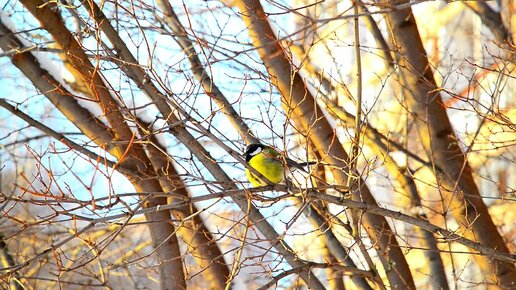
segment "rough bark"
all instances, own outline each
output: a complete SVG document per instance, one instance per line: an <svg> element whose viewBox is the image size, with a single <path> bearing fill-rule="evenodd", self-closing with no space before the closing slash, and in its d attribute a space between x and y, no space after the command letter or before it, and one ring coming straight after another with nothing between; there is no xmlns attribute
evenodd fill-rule
<svg viewBox="0 0 516 290"><path fill-rule="evenodd" d="M443 172L437 174L437 178L445 197L444 204L449 204L453 215L465 231L465 235L472 240L477 240L482 244L502 252L509 253L504 241L498 232L480 195L472 174L472 170L459 145L444 106L423 46L419 34L415 19L410 8L386 14L388 27L396 54L407 103L414 119L423 145L431 159ZM513 264L499 261L493 261L487 257L475 255L477 263L491 283L498 283L502 288L513 287L516 283L516 271Z"/></svg>
<svg viewBox="0 0 516 290"><path fill-rule="evenodd" d="M57 46L64 50L66 56L76 71L74 75L80 75L86 83L90 84L90 93L104 110L112 131L116 140L130 142L134 135L127 125L119 110L117 102L113 99L99 74L89 60L80 45L66 28L59 15L42 1L21 1L24 5L40 22L43 28L50 33L56 42ZM186 286L179 247L174 227L170 221L171 217L168 212L161 211L146 214L152 239L158 256L158 266L160 273L160 284L162 289L184 289ZM152 166L141 146L131 144L129 145L119 145L111 152L119 161L121 165L136 172L140 172L141 176L126 175L137 191L142 192L150 192L163 191L155 177ZM158 197L148 199L143 206L150 207L166 204L166 198ZM83 128L89 126L82 122ZM75 112L66 112L66 116ZM96 136L89 137L95 141ZM45 93L49 91L41 91Z"/></svg>
<svg viewBox="0 0 516 290"><path fill-rule="evenodd" d="M391 175L398 183L404 194L411 197L412 206L422 211L416 215L426 220L426 216L423 210L420 197L414 180L407 170L401 169L389 154L390 152L388 145L384 143L385 138L377 133L380 133L369 124L365 124L363 127L365 143L372 149L377 156L385 160L385 166ZM432 233L415 228L421 236L421 240L426 249L425 254L429 262L430 276L430 285L437 290L444 290L449 289L447 278L445 273L442 259L438 248L436 239ZM381 50L386 67L389 67L394 70L394 61L391 56L389 47L376 23L372 17L369 15L365 17L366 25L374 37L377 44ZM346 124L353 124L355 120L353 115L347 112L342 108L327 98L323 101L331 114ZM308 72L328 86L331 86L331 81L315 70L313 65L309 63L305 63L303 67L309 68ZM363 11L368 12L365 6L359 1L360 7ZM394 85L399 87L398 83ZM329 87L326 91L330 91Z"/></svg>
<svg viewBox="0 0 516 290"><path fill-rule="evenodd" d="M184 220L197 211L196 206L192 204L180 209L172 211L177 220L184 221L178 229L179 234L185 242L196 261L203 270L212 288L216 289L220 289L224 288L226 279L229 277L229 270L224 261L223 255L215 242L211 234L204 224L199 215L195 215L191 220ZM149 157L154 166L157 175L161 177L160 181L163 187L166 192L174 192L182 195L188 197L189 195L183 182L179 177L174 166L162 152L167 152L163 147L160 152L155 146L158 146L159 142L154 142L154 144L147 147L149 153ZM94 2L85 2L85 5L92 18L97 22L112 44L119 52L120 57L125 63L125 69L128 70L128 66L138 66L138 63L129 50L117 32L99 8ZM173 197L168 202L174 202ZM140 70L138 67L133 70Z"/></svg>
<svg viewBox="0 0 516 290"><path fill-rule="evenodd" d="M376 155L384 160L385 167L391 175L398 183L404 195L411 198L411 205L414 209L413 213L420 218L427 220L416 185L413 178L408 169L406 170L399 166L390 155L389 147L383 143L382 138L374 128L371 125L367 124L363 126L364 134L365 144L373 150ZM422 230L416 227L419 235L421 235L421 240L426 250L425 255L429 261L430 275L430 284L433 289L440 290L449 289L447 279L435 236L430 232ZM354 121L352 115L346 112L340 107L328 100L324 101L328 107L328 111L332 113L338 119L346 123L351 123Z"/></svg>
<svg viewBox="0 0 516 290"><path fill-rule="evenodd" d="M272 82L280 91L287 116L294 120L298 131L309 138L320 155L324 156L323 161L334 166L332 173L337 183L345 186L347 179L345 172L349 169L347 163L349 158L341 145L338 141L333 130L316 103L314 98L308 90L300 76L293 68L289 60L285 54L269 24L260 2L255 0L241 0L236 3L248 28L249 35L267 69ZM407 263L399 247L395 237L386 220L382 217L365 213L362 218L362 224L376 246L392 287L415 289L414 283ZM377 205L375 200L363 182L354 183L353 199L362 200L369 204Z"/></svg>
<svg viewBox="0 0 516 290"><path fill-rule="evenodd" d="M300 269L298 273L301 278L310 289L324 289L324 287L317 277L312 273L310 265L299 259L290 246L283 242L281 238L275 230L267 221L263 215L244 197L234 195L233 200L243 213L247 213L252 224L252 226L256 226L264 237L275 247L277 251L288 263L293 268ZM193 155L200 161L225 190L233 190L238 189L232 179L228 176L211 156L209 152L183 127L177 126L173 126L170 131L180 142L188 146ZM219 143L224 150L241 159L241 163L245 162L240 156L222 143ZM206 129L196 122L194 122L200 132L209 136L211 135ZM187 113L178 106L173 107L179 111L182 116L188 116ZM176 120L174 116L170 114L170 123Z"/></svg>
<svg viewBox="0 0 516 290"><path fill-rule="evenodd" d="M358 268L353 261L349 255L349 251L344 247L335 235L332 230L330 226L333 222L325 219L322 214L319 213L317 209L313 207L308 209L308 206L305 210L305 214L312 224L322 233L321 237L326 245L330 255L340 264L343 264L351 267ZM357 275L351 275L351 279L357 288L358 289L372 289L371 287L364 278ZM342 277L340 280L342 281Z"/></svg>
<svg viewBox="0 0 516 290"><path fill-rule="evenodd" d="M479 16L482 22L493 34L500 45L506 48L510 49L511 41L510 33L503 23L501 14L495 11L486 3L482 1L467 1L463 3Z"/></svg>
<svg viewBox="0 0 516 290"><path fill-rule="evenodd" d="M194 258L196 262L202 269L202 274L205 281L211 289L224 289L226 282L229 277L229 269L224 259L223 255L211 233L205 225L200 215L196 214L198 210L195 204L191 203L183 207L171 210L171 214L182 223L177 227L178 234L188 247L188 251ZM159 144L155 138L151 138L151 143L147 148L151 162L152 162L164 191L170 193L178 194L186 197L190 197L185 184L180 178L174 165L165 154L166 149L161 147L157 148ZM171 204L179 200L170 196L169 203Z"/></svg>
<svg viewBox="0 0 516 290"><path fill-rule="evenodd" d="M176 111L179 115L198 126L202 133L209 133L183 110L173 99L170 99L157 88L150 80L150 78L141 67L133 65L120 67L124 72L152 101L170 126L170 133L174 135L179 141L189 148L192 153L206 168L222 187L229 190L237 188L232 179L224 172L207 151L186 129L176 115ZM275 247L285 258L292 267L302 269L299 274L306 284L314 289L324 289L324 286L312 272L309 265L299 260L288 245L282 242L278 234L255 207L244 198L238 197L233 199L243 212L248 213L250 218L260 231ZM122 56L128 60L134 59L128 50L121 46L116 47ZM233 151L223 146L228 152ZM129 63L136 63L136 61L129 61ZM113 45L122 44L114 42Z"/></svg>

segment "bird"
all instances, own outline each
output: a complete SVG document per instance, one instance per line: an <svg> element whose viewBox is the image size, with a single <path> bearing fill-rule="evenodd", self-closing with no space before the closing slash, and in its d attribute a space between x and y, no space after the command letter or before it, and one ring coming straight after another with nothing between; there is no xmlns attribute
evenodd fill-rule
<svg viewBox="0 0 516 290"><path fill-rule="evenodd" d="M294 168L302 169L307 166L315 164L317 162L311 162L299 163L293 160L283 157L275 148L259 143L255 143L248 145L243 155L247 163L264 177L274 184L282 183L285 179L285 171ZM245 170L247 178L252 185L256 187L268 185L266 182L254 174L247 168Z"/></svg>

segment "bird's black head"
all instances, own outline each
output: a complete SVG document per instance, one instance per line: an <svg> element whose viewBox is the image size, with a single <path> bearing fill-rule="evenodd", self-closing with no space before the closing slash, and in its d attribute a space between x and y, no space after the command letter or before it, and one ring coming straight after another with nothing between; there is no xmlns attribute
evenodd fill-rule
<svg viewBox="0 0 516 290"><path fill-rule="evenodd" d="M265 145L257 143L253 144L251 144L247 146L246 150L243 155L245 156L246 162L249 162L253 156L254 156L261 152L265 146Z"/></svg>

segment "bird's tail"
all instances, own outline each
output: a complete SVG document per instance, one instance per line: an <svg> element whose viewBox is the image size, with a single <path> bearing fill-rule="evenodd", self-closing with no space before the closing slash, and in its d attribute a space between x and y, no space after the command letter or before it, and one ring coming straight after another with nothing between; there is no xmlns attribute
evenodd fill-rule
<svg viewBox="0 0 516 290"><path fill-rule="evenodd" d="M288 166L291 167L302 169L305 167L313 165L320 163L321 162L316 161L298 162L295 161L288 158L286 160Z"/></svg>

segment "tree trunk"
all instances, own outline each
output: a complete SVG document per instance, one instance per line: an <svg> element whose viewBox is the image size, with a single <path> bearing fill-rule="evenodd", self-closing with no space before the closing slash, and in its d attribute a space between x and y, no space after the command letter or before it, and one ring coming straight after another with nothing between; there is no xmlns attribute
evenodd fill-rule
<svg viewBox="0 0 516 290"><path fill-rule="evenodd" d="M248 27L250 37L267 69L272 82L280 92L287 117L291 118L297 124L296 129L303 135L309 137L320 156L325 156L323 162L333 165L332 174L338 184L345 185L347 180L346 170L349 157L337 139L333 129L325 118L313 97L306 87L300 76L292 67L269 24L260 2L256 0L242 0L237 2L243 18ZM395 236L385 218L366 213L361 220L365 229L376 246L392 287L411 289L415 288L410 270L403 254L400 249ZM376 205L375 200L363 182L359 182L353 185L353 199Z"/></svg>
<svg viewBox="0 0 516 290"><path fill-rule="evenodd" d="M409 108L416 123L422 143L431 159L442 172L436 172L437 182L442 185L442 190L445 196L444 204L449 204L455 218L464 229L467 237L493 249L508 253L508 249L494 224L484 203L473 178L472 171L457 141L457 137L452 128L440 95L425 51L421 41L415 19L410 8L387 13L387 21L394 48L397 53L402 83ZM504 288L516 286L516 272L513 264L499 261L494 261L482 255L474 255L476 261L491 283L496 283Z"/></svg>

